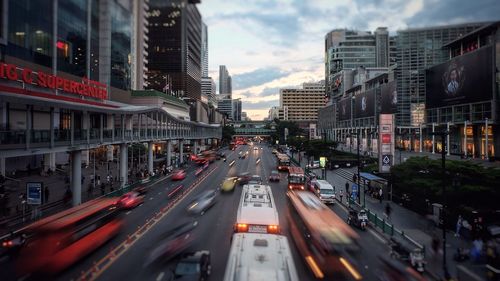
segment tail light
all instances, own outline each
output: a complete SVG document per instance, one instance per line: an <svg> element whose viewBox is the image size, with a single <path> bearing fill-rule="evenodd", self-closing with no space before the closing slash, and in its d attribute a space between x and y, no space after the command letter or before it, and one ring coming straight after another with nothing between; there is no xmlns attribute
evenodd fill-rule
<svg viewBox="0 0 500 281"><path fill-rule="evenodd" d="M236 232L248 232L248 225L246 224L242 224L238 223L237 225L236 223Z"/></svg>
<svg viewBox="0 0 500 281"><path fill-rule="evenodd" d="M279 226L275 225L270 225L267 227L267 231L268 233L272 233L276 234L279 233Z"/></svg>
<svg viewBox="0 0 500 281"><path fill-rule="evenodd" d="M304 186L301 186L301 189L304 190Z"/></svg>
<svg viewBox="0 0 500 281"><path fill-rule="evenodd" d="M287 186L290 188L288 189L292 189L292 185Z"/></svg>

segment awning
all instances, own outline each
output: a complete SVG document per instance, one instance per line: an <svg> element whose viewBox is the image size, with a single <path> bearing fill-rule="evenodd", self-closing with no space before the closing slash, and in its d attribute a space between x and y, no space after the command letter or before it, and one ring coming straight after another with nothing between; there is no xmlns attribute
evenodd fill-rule
<svg viewBox="0 0 500 281"><path fill-rule="evenodd" d="M374 181L385 181L383 182L387 181L386 179L376 176L370 173L362 172L361 171L360 176L363 178L367 180Z"/></svg>

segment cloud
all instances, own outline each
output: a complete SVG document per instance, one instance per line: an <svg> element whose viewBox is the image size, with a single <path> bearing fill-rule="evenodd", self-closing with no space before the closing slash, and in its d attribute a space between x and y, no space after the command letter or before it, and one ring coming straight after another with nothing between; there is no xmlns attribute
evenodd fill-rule
<svg viewBox="0 0 500 281"><path fill-rule="evenodd" d="M232 76L233 90L245 89L249 87L266 83L282 77L286 76L290 73L277 67L269 67L267 68L260 68L252 71L234 75Z"/></svg>
<svg viewBox="0 0 500 281"><path fill-rule="evenodd" d="M233 96L242 98L244 109L247 102L249 106L248 112L251 118L267 116L268 106L279 99L279 88L294 86L300 86L303 82L324 80L324 36L332 29L346 28L372 32L378 27L388 27L390 33L395 34L399 30L408 28L494 20L500 20L500 6L497 0L313 0L204 0L198 6L205 22L208 26L209 37L209 69L213 78L218 81L218 65L225 64L233 76Z"/></svg>
<svg viewBox="0 0 500 281"><path fill-rule="evenodd" d="M244 103L243 106L242 111L258 109L264 109L262 108L268 109L272 107L272 106L276 106L279 105L279 101L278 99L275 99L267 101L250 102Z"/></svg>

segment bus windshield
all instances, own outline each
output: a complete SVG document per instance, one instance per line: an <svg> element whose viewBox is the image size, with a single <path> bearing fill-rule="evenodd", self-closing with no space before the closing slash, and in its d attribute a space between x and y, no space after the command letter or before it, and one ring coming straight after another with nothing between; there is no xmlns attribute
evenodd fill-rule
<svg viewBox="0 0 500 281"><path fill-rule="evenodd" d="M305 180L304 176L292 175L290 175L288 179L289 181L289 183L304 183L305 181Z"/></svg>

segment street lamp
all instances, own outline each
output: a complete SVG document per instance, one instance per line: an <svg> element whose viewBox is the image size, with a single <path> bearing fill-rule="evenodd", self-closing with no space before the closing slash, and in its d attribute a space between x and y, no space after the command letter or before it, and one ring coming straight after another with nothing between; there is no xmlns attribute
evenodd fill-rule
<svg viewBox="0 0 500 281"><path fill-rule="evenodd" d="M441 137L442 148L441 151L442 173L442 231L442 237L443 241L442 245L443 257L443 265L442 263L444 277L447 281L449 279L450 275L447 268L446 255L446 228L445 230L446 222L446 214L445 210L446 206L446 190L447 174L445 169L446 153L445 149L446 145L447 136L449 135L449 131L444 131L440 132L432 132L431 135L436 135Z"/></svg>

